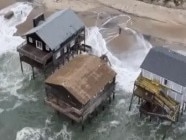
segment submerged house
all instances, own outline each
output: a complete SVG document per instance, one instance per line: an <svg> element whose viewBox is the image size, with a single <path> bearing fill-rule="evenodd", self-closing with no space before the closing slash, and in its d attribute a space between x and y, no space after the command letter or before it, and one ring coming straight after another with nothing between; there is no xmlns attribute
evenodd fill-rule
<svg viewBox="0 0 186 140"><path fill-rule="evenodd" d="M31 65L33 69L33 67L35 67L44 71L49 67L49 66L54 68L60 64L65 62L66 58L68 60L70 56L75 54L81 51L85 51L85 45L82 45L82 43L85 43L85 25L73 11L69 9L59 11L53 14L47 18L45 20L44 14L39 15L39 16L34 19L33 20L33 25L34 27L26 33L24 35L26 38L26 44L22 45L21 46L17 48L18 53L19 51L22 72L23 71L22 62L22 61L27 63Z"/></svg>
<svg viewBox="0 0 186 140"><path fill-rule="evenodd" d="M157 116L174 122L178 120L179 113L182 114L185 108L186 98L186 56L182 55L167 48L161 47L153 47L147 55L141 66L142 71L140 75L135 82L133 94L131 101L131 104L134 96L139 97L140 108L140 113L146 114L152 116ZM129 110L132 107L130 106Z"/></svg>
<svg viewBox="0 0 186 140"><path fill-rule="evenodd" d="M101 103L107 99L111 99L112 95L114 99L114 95L115 81L116 74L109 66L107 61L101 57L99 57L92 55L78 55L59 69L56 70L52 75L47 78L45 82L46 88L46 97L45 102L60 113L65 115L69 118L76 122L80 122L83 123L87 118Z"/></svg>

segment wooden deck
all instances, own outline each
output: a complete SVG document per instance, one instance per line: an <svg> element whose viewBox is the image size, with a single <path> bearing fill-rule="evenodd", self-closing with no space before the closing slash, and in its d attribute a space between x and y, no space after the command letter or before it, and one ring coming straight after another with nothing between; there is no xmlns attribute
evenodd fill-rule
<svg viewBox="0 0 186 140"><path fill-rule="evenodd" d="M164 110L168 113L165 115L161 114L160 111L157 111L153 109L148 111L146 107L144 107L144 104L141 108L141 110L143 113L146 112L145 114L151 114L151 115L155 114L158 116L162 116L162 115L168 119L175 122L179 113L180 108L180 104L175 100L169 96L168 96L163 92L166 91L165 87L155 82L153 82L141 76L139 76L135 83L136 88L134 90L134 95L137 96L142 99L152 104L155 104L158 108L162 108L162 110Z"/></svg>
<svg viewBox="0 0 186 140"><path fill-rule="evenodd" d="M45 52L38 49L31 45L27 44L26 44L24 45L23 45L17 48L17 51L22 55L20 56L24 56L32 60L36 61L36 62L41 64L44 65L46 64L49 59L51 59L52 55L52 53Z"/></svg>

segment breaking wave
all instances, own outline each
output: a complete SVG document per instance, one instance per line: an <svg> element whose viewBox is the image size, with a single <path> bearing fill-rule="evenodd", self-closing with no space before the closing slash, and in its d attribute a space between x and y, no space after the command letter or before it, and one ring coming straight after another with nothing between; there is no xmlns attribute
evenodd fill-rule
<svg viewBox="0 0 186 140"><path fill-rule="evenodd" d="M56 132L52 132L51 128L48 126L51 122L51 118L47 118L45 122L45 127L43 128L39 128L25 127L21 129L21 130L17 132L16 139L17 140L41 140L45 139L50 140L71 140L72 138L72 133L67 130L67 126L66 125L62 125L62 129L60 131Z"/></svg>
<svg viewBox="0 0 186 140"><path fill-rule="evenodd" d="M0 33L0 44L1 44L0 48L0 52L1 66L0 70L1 70L0 74L0 78L4 80L0 84L0 90L1 94L0 95L1 99L0 102L11 102L11 97L16 97L17 99L15 102L15 104L10 106L10 108L1 108L0 113L1 113L5 111L11 111L22 105L23 100L24 101L33 100L37 100L32 97L22 94L20 94L16 91L22 87L22 82L24 81L25 77L21 76L20 71L18 57L17 53L15 53L16 51L17 46L24 42L24 39L19 36L14 36L17 30L16 26L24 22L27 18L32 9L32 8L31 4L25 3L16 3L0 11L0 28L1 26ZM4 18L3 14L7 13L10 10L14 12L14 16L10 19L8 20Z"/></svg>
<svg viewBox="0 0 186 140"><path fill-rule="evenodd" d="M24 22L25 22L26 19L28 15L31 11L32 10L32 6L28 4L24 3L16 3L0 11L0 14L3 14L11 10L14 12L14 16L9 20L5 20L3 16L0 16L0 28L1 26L0 35L1 36L0 41L1 46L0 49L0 54L2 54L8 51L15 50L17 46L24 42L24 39L18 36L13 36L15 32L16 33L17 30L16 26Z"/></svg>
<svg viewBox="0 0 186 140"><path fill-rule="evenodd" d="M143 36L130 29L126 28L126 30L131 30L136 39L136 41L135 46L134 46L127 52L122 54L122 57L119 58L115 55L107 48L107 44L100 31L99 27L95 27L88 28L87 33L88 35L86 41L87 44L93 47L93 54L100 56L105 53L108 57L111 63L112 67L116 72L117 74L117 78L116 80L118 88L119 88L126 91L127 92L131 92L133 88L133 84L135 79L136 79L140 72L140 65L144 59L146 55L152 46L151 45L151 44L144 39Z"/></svg>

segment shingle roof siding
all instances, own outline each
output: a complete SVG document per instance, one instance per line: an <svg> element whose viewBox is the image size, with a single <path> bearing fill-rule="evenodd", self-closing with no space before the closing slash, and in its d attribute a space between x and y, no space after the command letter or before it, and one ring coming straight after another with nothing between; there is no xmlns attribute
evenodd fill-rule
<svg viewBox="0 0 186 140"><path fill-rule="evenodd" d="M55 13L46 19L46 21L34 28L33 28L24 35L35 33L53 50L57 50L59 48L60 44L64 42L74 34L81 29L85 27L84 23L80 20L78 16L71 10L70 9L66 9L66 10L59 11Z"/></svg>
<svg viewBox="0 0 186 140"><path fill-rule="evenodd" d="M180 85L185 86L186 86L186 56L180 54L169 49L162 47L155 47L151 49L147 55L141 66L141 68L158 75L166 79L174 82Z"/></svg>

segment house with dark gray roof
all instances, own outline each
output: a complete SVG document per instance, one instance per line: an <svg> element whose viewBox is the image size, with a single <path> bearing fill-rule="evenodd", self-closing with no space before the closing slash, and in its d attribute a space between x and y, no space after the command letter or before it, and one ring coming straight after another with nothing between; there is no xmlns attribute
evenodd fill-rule
<svg viewBox="0 0 186 140"><path fill-rule="evenodd" d="M140 67L141 67L141 73L134 83L134 88L132 98L133 100L133 96L137 96L140 101L140 113L145 114L152 116L157 116L174 122L178 120L179 112L182 114L185 109L186 101L186 56L185 56L170 49L163 47L154 47L150 49L150 50ZM129 108L131 108L131 104ZM131 102L132 104L132 99Z"/></svg>
<svg viewBox="0 0 186 140"><path fill-rule="evenodd" d="M62 63L63 64L67 58L68 60L71 55L77 54L82 51L85 51L85 45L82 45L83 43L85 44L85 25L75 13L75 12L69 9L64 10L58 11L53 14L47 18L45 20L44 14L42 14L37 17L33 19L33 28L24 34L24 35L26 39L26 43L25 44L18 47L17 50L19 52L21 64L21 69L22 67L22 61L27 63L31 65L33 69L35 66L36 68L44 70L48 68L49 67L54 67L58 66Z"/></svg>
<svg viewBox="0 0 186 140"><path fill-rule="evenodd" d="M186 92L186 56L164 47L155 47L150 50L145 59L141 65L142 72L142 76L143 76L153 81L155 81L159 83L168 88L168 91L167 89L166 93L179 102L183 104L186 100L185 96Z"/></svg>

